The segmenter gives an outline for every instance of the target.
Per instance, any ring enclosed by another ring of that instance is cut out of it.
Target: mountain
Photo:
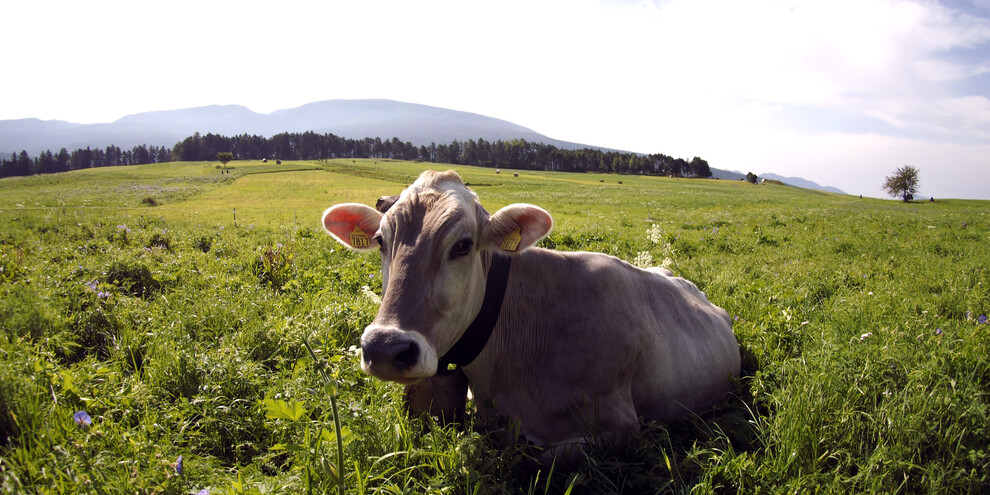
[[[759,175],[759,178],[766,179],[777,180],[786,184],[797,187],[841,194],[848,194],[837,188],[829,186],[822,186],[812,181],[800,178],[792,177],[786,177],[771,173],[766,173]]]
[[[112,144],[125,149],[142,144],[171,147],[183,139],[197,132],[204,134],[211,133],[229,136],[247,134],[269,137],[284,132],[304,132],[331,133],[345,138],[362,139],[366,137],[397,138],[417,145],[446,144],[456,140],[464,141],[482,138],[489,141],[519,139],[553,145],[565,149],[578,149],[591,146],[556,140],[510,122],[477,114],[397,101],[369,99],[365,100],[333,100],[311,103],[295,108],[261,114],[239,105],[216,105],[178,110],[158,111],[129,115],[111,123],[81,124],[33,119],[0,120],[0,152],[5,155],[25,149],[33,156],[44,150],[56,151],[63,147],[72,150],[85,147],[102,148]]]
[[[330,133],[350,139],[374,138],[389,139],[395,138],[419,146],[482,138],[488,141],[519,139],[551,145],[568,150],[591,148],[607,151],[617,151],[606,148],[557,140],[511,122],[477,114],[424,105],[380,99],[347,100],[338,99],[311,103],[295,108],[260,114],[240,105],[214,105],[187,109],[149,112],[125,116],[112,123],[82,124],[53,120],[26,119],[0,120],[0,156],[7,157],[24,149],[32,157],[46,150],[56,152],[63,147],[70,151],[87,147],[104,148],[111,144],[126,149],[143,144],[169,148],[197,132],[232,136],[245,134],[269,137],[284,132],[305,132]],[[838,189],[825,187],[803,179],[764,174],[764,178],[773,178],[795,186],[841,193]],[[711,168],[714,178],[736,180],[746,176],[741,173]]]

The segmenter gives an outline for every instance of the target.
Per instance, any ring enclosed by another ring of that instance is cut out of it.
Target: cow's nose
[[[381,333],[362,340],[362,346],[363,358],[368,369],[373,372],[377,371],[382,373],[399,372],[407,370],[418,364],[420,356],[420,347],[416,341],[407,337],[390,333]]]

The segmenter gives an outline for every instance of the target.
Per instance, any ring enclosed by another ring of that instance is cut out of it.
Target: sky
[[[990,0],[927,1],[861,0],[780,1],[702,0],[469,0],[255,1],[251,0],[87,1],[36,0],[0,3],[4,42],[0,50],[6,73],[0,79],[0,119],[35,118],[85,123],[110,122],[133,113],[235,103],[263,113],[329,99],[382,98],[472,112],[507,120],[556,139],[642,153],[661,153],[690,160],[698,155],[718,169],[801,177],[857,195],[886,197],[880,185],[898,166],[912,165],[920,170],[921,195],[943,198],[990,199]]]

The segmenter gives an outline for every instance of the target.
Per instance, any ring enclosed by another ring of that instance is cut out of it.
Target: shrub
[[[129,261],[114,261],[106,271],[107,282],[117,287],[123,292],[129,295],[146,299],[163,288],[160,281],[156,279],[149,268],[137,262]]]
[[[25,273],[24,262],[24,253],[23,249],[15,249],[5,245],[0,246],[0,283],[4,283],[11,282],[20,278]]]
[[[208,253],[212,247],[214,240],[211,235],[202,235],[193,241],[193,247],[198,250],[204,253]]]
[[[268,245],[261,248],[260,254],[256,260],[254,266],[254,272],[262,284],[275,290],[281,290],[291,277],[293,268],[293,253],[291,248],[285,247],[280,243],[275,245]]]
[[[48,305],[33,287],[19,283],[0,289],[0,326],[3,330],[4,335],[11,338],[28,338],[31,342],[36,342],[44,337],[53,327],[54,314]]]
[[[172,240],[168,234],[167,228],[158,233],[153,234],[145,247],[152,248],[159,248],[168,251],[172,250]]]

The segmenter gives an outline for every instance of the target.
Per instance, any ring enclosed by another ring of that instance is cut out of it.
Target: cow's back
[[[478,398],[493,401],[500,413],[522,419],[526,431],[526,416],[548,415],[543,425],[529,425],[529,434],[552,442],[567,434],[560,429],[574,410],[566,411],[569,403],[585,401],[596,402],[589,414],[617,416],[616,423],[638,425],[637,417],[663,419],[711,407],[730,387],[730,376],[739,374],[739,351],[726,313],[709,302],[692,283],[660,271],[642,270],[609,255],[531,249],[514,258],[502,313],[491,341],[476,363],[466,368]]]

